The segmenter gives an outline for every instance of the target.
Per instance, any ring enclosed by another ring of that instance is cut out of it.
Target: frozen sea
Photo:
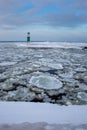
[[[0,130],[25,130],[29,129],[36,130],[87,130],[87,73],[87,49],[83,50],[85,45],[87,48],[87,43],[75,43],[53,42],[32,42],[27,44],[26,42],[8,42],[2,43],[1,41],[0,46]]]
[[[0,101],[17,101],[38,102],[47,102],[62,105],[78,105],[87,104],[87,49],[83,50],[82,48],[87,45],[87,43],[78,43],[56,42],[32,42],[28,43],[24,42],[6,42],[4,43],[0,43]]]

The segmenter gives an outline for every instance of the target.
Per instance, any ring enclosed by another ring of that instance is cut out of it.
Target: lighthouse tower
[[[27,42],[30,42],[30,32],[28,32],[27,35]]]

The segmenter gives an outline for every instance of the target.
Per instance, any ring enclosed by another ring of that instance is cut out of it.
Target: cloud
[[[66,0],[34,0],[36,1],[28,0],[27,1],[21,0],[0,0],[0,26],[4,29],[6,28],[11,29],[9,28],[11,25],[11,28],[15,29],[15,27],[27,26],[36,25],[45,25],[45,24],[52,27],[75,27],[80,26],[84,24],[87,24],[87,4],[86,0]]]
[[[9,1],[5,0],[1,0],[0,3],[0,26],[4,27],[3,26],[3,25],[10,26],[10,25],[13,26],[22,26],[27,24],[27,25],[33,22],[37,21],[37,19],[35,15],[34,14],[36,14],[38,10],[38,8],[30,8],[30,5],[28,4],[32,4],[31,1],[31,0],[26,1],[28,2],[24,2],[24,0],[7,0]],[[35,19],[34,17],[35,16]]]
[[[86,9],[87,11],[87,1],[85,0],[73,0],[72,5],[74,9]]]
[[[48,20],[48,24],[51,26],[55,26],[58,27],[56,26],[61,27],[59,26],[64,27],[76,27],[81,26],[85,24],[87,24],[87,14],[84,14],[77,16],[75,14],[69,13],[71,14],[67,13],[69,14],[61,14],[63,15],[59,14],[48,14],[45,18],[47,22]]]
[[[18,29],[14,26],[8,25],[3,24],[5,25],[2,25],[1,29],[6,30],[11,30]]]

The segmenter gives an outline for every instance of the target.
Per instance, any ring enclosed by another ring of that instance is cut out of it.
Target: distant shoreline
[[[87,41],[30,41],[33,42],[51,42],[51,43],[55,42],[58,43],[56,42],[61,43],[79,43],[77,44],[82,43],[84,43],[82,44],[87,43]],[[26,41],[0,41],[0,43],[6,43],[10,42],[8,43],[15,42],[20,42],[18,43],[23,42],[28,42]]]

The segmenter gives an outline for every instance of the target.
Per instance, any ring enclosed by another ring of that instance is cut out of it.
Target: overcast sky
[[[39,40],[52,41],[74,41],[87,42],[87,0],[0,0],[0,41],[3,40],[26,40],[26,35],[28,31],[31,33],[31,40],[36,41],[36,40],[41,41]]]

